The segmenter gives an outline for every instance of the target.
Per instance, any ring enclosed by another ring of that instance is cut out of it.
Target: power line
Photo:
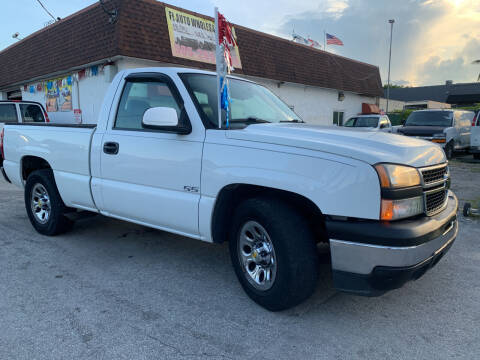
[[[37,0],[37,1],[49,16],[52,17],[53,20],[56,21],[57,21],[57,18],[54,17],[43,4],[40,0]]]

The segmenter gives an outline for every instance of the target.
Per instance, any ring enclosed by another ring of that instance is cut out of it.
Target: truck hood
[[[368,130],[362,131],[330,126],[317,126],[298,123],[281,123],[277,124],[257,124],[248,126],[244,129],[226,131],[226,137],[232,139],[273,144],[302,148],[348,157],[366,162],[372,165],[381,162],[397,163],[420,167],[438,164],[446,161],[443,150],[438,146],[430,142],[404,136]]]
[[[446,128],[447,127],[435,126],[404,126],[402,127],[401,127],[397,130],[398,132],[408,136],[432,136],[436,134],[442,134]]]

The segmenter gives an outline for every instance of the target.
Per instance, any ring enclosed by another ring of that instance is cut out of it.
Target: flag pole
[[[324,51],[326,51],[326,33],[324,29]]]
[[[217,90],[216,94],[217,98],[217,104],[218,122],[218,126],[221,130],[222,124],[221,104],[220,85],[220,79],[221,81],[220,70],[221,63],[220,54],[220,50],[221,52],[219,41],[218,15],[218,7],[215,7],[214,11],[215,27],[215,48],[216,70],[216,82]]]

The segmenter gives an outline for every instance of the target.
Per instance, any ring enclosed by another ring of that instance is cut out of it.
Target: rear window
[[[22,121],[26,123],[31,122],[45,122],[45,121],[42,109],[38,105],[34,104],[20,104],[20,109],[22,116]]]
[[[14,104],[0,104],[0,122],[4,123],[5,122],[17,122],[17,116],[16,109]]]
[[[453,115],[453,111],[417,111],[411,113],[405,122],[405,126],[437,126],[448,127],[452,126]]]

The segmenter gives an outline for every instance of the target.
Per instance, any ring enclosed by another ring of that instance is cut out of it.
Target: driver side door
[[[196,133],[181,134],[170,131],[146,129],[142,126],[143,115],[147,109],[155,107],[169,107],[174,109],[179,117],[187,116],[182,99],[174,83],[167,76],[153,73],[149,75],[141,75],[133,74],[126,78],[114,120],[107,128],[102,141],[101,166],[101,189],[103,202],[101,210],[107,215],[189,236],[198,236],[198,205],[200,197],[200,179],[203,138]]]

